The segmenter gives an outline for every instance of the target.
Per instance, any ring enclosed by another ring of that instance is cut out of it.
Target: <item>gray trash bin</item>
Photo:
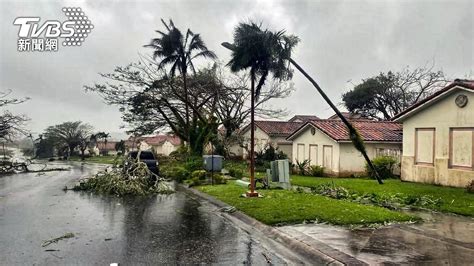
[[[209,171],[218,172],[222,170],[223,160],[223,156],[217,155],[204,155],[203,158],[204,169],[207,171]]]

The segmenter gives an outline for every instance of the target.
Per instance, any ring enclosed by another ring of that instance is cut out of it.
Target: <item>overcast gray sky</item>
[[[184,31],[186,27],[201,34],[208,47],[216,52],[220,60],[228,62],[229,52],[219,44],[224,41],[232,41],[232,29],[239,21],[248,20],[262,21],[265,27],[275,30],[283,29],[300,37],[301,43],[297,46],[294,57],[320,84],[334,102],[340,102],[342,93],[348,90],[362,79],[390,70],[399,70],[408,65],[416,68],[432,61],[451,78],[474,76],[474,1],[361,1],[357,0],[351,1],[210,1],[206,0],[182,1],[11,1],[1,0],[0,57],[1,61],[0,90],[11,89],[17,97],[27,96],[32,98],[29,102],[10,108],[13,112],[26,114],[31,120],[28,126],[34,133],[39,133],[47,126],[66,121],[82,120],[91,124],[97,129],[112,132],[119,132],[122,122],[117,107],[105,105],[97,95],[84,92],[83,85],[101,81],[98,72],[109,72],[117,65],[124,65],[137,59],[139,53],[150,53],[143,45],[156,35],[154,30],[163,28],[159,18],[172,18],[176,26]],[[18,27],[12,24],[17,16],[39,16],[43,20],[66,20],[61,10],[65,6],[81,7],[95,27],[81,47],[59,47],[59,51],[54,53],[21,53],[17,51]],[[297,72],[293,80],[297,90],[289,98],[271,104],[285,107],[293,114],[314,114],[324,118],[333,114],[310,84]]]

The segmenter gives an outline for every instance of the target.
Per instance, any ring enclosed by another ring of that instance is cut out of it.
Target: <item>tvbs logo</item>
[[[39,17],[20,17],[16,18],[13,24],[19,26],[18,38],[18,51],[22,52],[31,51],[58,51],[58,39],[61,38],[62,46],[81,46],[94,27],[91,22],[81,9],[77,7],[66,7],[62,9],[68,20],[62,22],[55,20],[48,20],[41,24],[40,22],[41,18]]]

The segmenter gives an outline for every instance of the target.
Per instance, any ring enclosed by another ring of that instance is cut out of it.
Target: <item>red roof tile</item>
[[[272,136],[287,137],[304,124],[303,122],[296,122],[276,121],[255,121],[255,126],[259,128],[263,131],[270,136]],[[249,129],[249,125],[248,124],[247,126],[243,128],[242,132],[247,131],[245,130]]]
[[[349,120],[374,120],[364,116],[362,114],[358,114],[347,112],[341,112],[344,117]],[[335,114],[331,116],[327,119],[340,119],[337,114]]]
[[[444,88],[438,91],[437,91],[428,97],[414,104],[403,111],[399,113],[392,118],[392,120],[396,120],[400,118],[406,114],[421,106],[439,96],[445,93],[455,87],[458,86],[474,91],[474,80],[458,79],[456,79],[456,80]]]
[[[118,141],[107,141],[107,143],[104,142],[106,141],[97,141],[97,147],[101,150],[113,151],[115,150],[115,146],[117,142]]]
[[[364,141],[387,142],[402,142],[402,124],[388,121],[374,121],[360,120],[358,121],[351,121],[352,125],[357,129]],[[350,141],[348,130],[344,123],[340,120],[327,120],[314,120],[307,123],[305,125],[311,124],[336,141]],[[289,139],[296,135],[296,134],[299,129],[289,137]],[[303,125],[300,129],[304,127]]]
[[[306,122],[311,120],[315,120],[319,119],[319,117],[315,115],[296,115],[294,116],[287,121],[290,122]]]

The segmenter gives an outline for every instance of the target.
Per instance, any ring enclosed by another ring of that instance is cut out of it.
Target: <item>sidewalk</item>
[[[442,214],[418,213],[424,220],[423,224],[413,224],[391,225],[376,229],[350,229],[336,226],[317,224],[295,225],[279,227],[278,230],[312,247],[325,247],[325,254],[340,252],[371,265],[376,264],[418,264],[441,265],[472,265],[474,261],[474,218]]]
[[[350,229],[345,227],[322,224],[304,224],[276,227],[268,226],[241,212],[237,211],[232,213],[224,213],[220,214],[242,229],[259,238],[277,252],[284,252],[283,246],[295,254],[285,254],[292,258],[288,264],[335,265],[369,265],[384,264],[473,265],[474,257],[474,218],[451,215],[422,212],[415,213],[422,218],[424,222],[420,224],[397,224],[376,228]],[[230,206],[225,203],[197,190],[180,186],[185,190],[203,199],[220,208]]]

